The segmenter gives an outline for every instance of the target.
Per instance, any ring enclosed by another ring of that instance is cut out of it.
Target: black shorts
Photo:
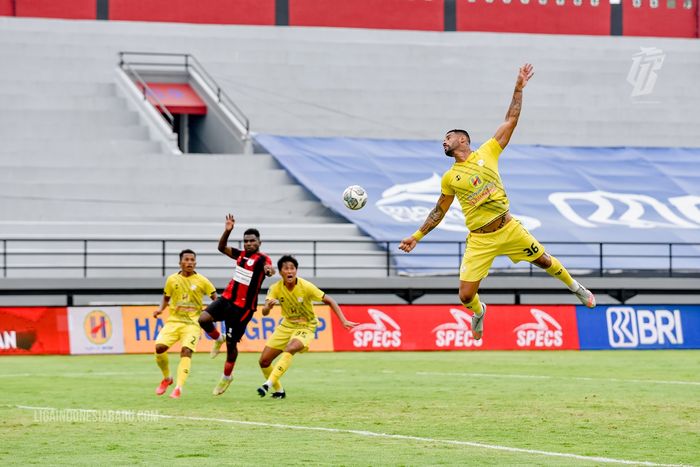
[[[214,321],[224,321],[226,329],[226,343],[239,343],[245,332],[247,325],[252,318],[253,312],[234,305],[230,300],[220,297],[207,306],[205,311],[213,317]]]

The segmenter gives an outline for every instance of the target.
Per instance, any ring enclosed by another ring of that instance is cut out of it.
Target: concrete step
[[[83,120],[84,121],[57,121],[53,123],[10,122],[0,125],[0,137],[4,140],[8,138],[21,139],[29,139],[36,137],[44,139],[48,136],[52,139],[68,141],[75,140],[77,134],[87,141],[104,141],[130,139],[139,140],[150,140],[148,128],[137,124],[127,125],[128,124],[101,125],[97,123]]]
[[[184,178],[187,184],[194,180],[206,180],[206,185],[223,188],[232,187],[261,188],[264,184],[276,187],[287,186],[296,186],[292,178],[282,169],[261,171],[253,177],[245,177],[222,170],[214,171],[209,167],[191,164],[187,167],[176,164],[151,167],[136,166],[130,167],[47,167],[43,166],[35,167],[19,166],[9,167],[0,165],[4,170],[0,171],[0,183],[11,183],[17,180],[24,180],[28,183],[45,183],[50,184],[60,181],[67,181],[73,183],[78,180],[109,184],[119,183],[128,184],[142,184],[149,186],[162,183],[163,180],[179,180]]]
[[[153,153],[148,155],[136,154],[126,151],[120,154],[118,160],[112,157],[106,158],[90,151],[99,149],[100,145],[117,148],[125,141],[116,139],[111,141],[84,141],[76,142],[76,150],[66,154],[59,152],[54,156],[50,150],[45,151],[25,151],[20,161],[13,155],[4,158],[0,147],[0,165],[6,167],[78,167],[107,167],[122,168],[137,167],[145,169],[168,167],[175,167],[181,170],[188,170],[193,167],[199,167],[206,168],[212,172],[223,172],[227,173],[240,172],[256,173],[260,171],[280,169],[280,165],[269,154],[243,155],[221,155],[199,154],[178,155]],[[34,141],[42,145],[60,144],[68,146],[72,143],[70,139],[63,140],[42,139]],[[23,140],[12,139],[8,144],[12,147],[21,147]],[[133,141],[131,144],[157,144],[157,143]],[[80,144],[85,144],[85,151],[79,153]]]
[[[105,65],[100,67],[95,67],[77,71],[82,64],[77,62],[70,67],[55,69],[46,69],[39,65],[33,66],[25,66],[3,67],[3,80],[21,81],[27,77],[32,77],[33,80],[37,76],[41,76],[42,81],[51,82],[60,82],[65,81],[83,83],[93,83],[97,82],[106,83],[111,83],[114,78],[114,66]]]
[[[74,135],[70,134],[64,138],[48,139],[5,139],[0,147],[0,166],[7,168],[12,167],[41,167],[52,168],[62,165],[71,167],[92,162],[93,166],[100,166],[99,155],[106,154],[123,158],[126,153],[136,162],[142,159],[142,154],[149,153],[158,153],[163,151],[159,142],[140,140],[120,140],[100,138],[96,140],[75,139]],[[16,158],[16,154],[22,154],[21,160]]]
[[[122,111],[118,112],[103,110],[73,112],[75,111],[57,110],[23,110],[11,112],[12,114],[0,113],[0,128],[6,128],[12,126],[21,126],[25,123],[32,125],[54,125],[58,127],[62,125],[77,126],[87,128],[98,125],[125,125],[134,124],[139,122],[139,117],[138,113],[131,111]]]
[[[77,113],[87,111],[108,111],[119,112],[128,111],[126,100],[113,96],[65,96],[61,95],[48,98],[41,95],[15,94],[7,94],[0,88],[0,109],[6,112],[14,112],[28,110],[55,111],[67,111]]]
[[[3,219],[9,221],[25,221],[29,218],[42,222],[59,221],[75,221],[92,222],[107,221],[130,222],[168,222],[181,224],[207,222],[217,219],[229,212],[235,213],[237,219],[263,224],[272,224],[283,219],[288,223],[312,221],[317,218],[330,216],[330,212],[316,201],[308,200],[296,200],[292,203],[284,204],[280,202],[259,206],[246,204],[235,199],[219,201],[222,197],[179,201],[166,204],[157,201],[89,199],[86,195],[77,200],[59,196],[42,197],[36,195],[32,197],[11,197],[0,195],[0,207],[3,211]],[[116,227],[114,233],[118,235],[122,228]],[[176,235],[178,229],[174,229],[171,234]],[[186,208],[186,215],[181,214]]]
[[[131,203],[141,202],[159,206],[173,205],[198,207],[218,199],[231,204],[253,206],[267,209],[277,203],[283,204],[290,200],[299,201],[313,199],[306,189],[298,185],[271,186],[264,190],[257,187],[239,186],[233,180],[227,184],[213,185],[205,178],[194,180],[187,178],[181,181],[159,179],[156,183],[140,185],[131,184],[128,180],[105,180],[100,183],[92,179],[82,180],[71,179],[32,183],[32,180],[10,181],[0,184],[0,196],[31,199],[41,198],[45,199],[90,200],[94,202]],[[288,203],[291,207],[295,203]]]
[[[39,79],[41,76],[34,76],[27,80],[6,79],[0,76],[0,89],[4,94],[17,95],[38,95],[59,96],[87,97],[112,96],[116,96],[116,85],[110,82],[73,82],[69,81],[57,82],[47,80],[43,81]]]
[[[118,238],[152,239],[157,240],[176,238],[198,239],[217,242],[223,230],[226,212],[222,211],[211,219],[190,222],[174,221],[164,221],[158,222],[151,219],[136,221],[101,221],[91,220],[79,221],[75,220],[53,221],[49,220],[41,221],[34,220],[20,221],[0,221],[0,228],[3,233],[2,238],[18,238],[42,240],[54,238],[99,238],[103,239]],[[359,230],[354,224],[340,222],[336,219],[325,217],[309,217],[305,219],[289,219],[290,222],[281,223],[275,222],[267,223],[246,217],[234,212],[236,219],[235,228],[230,237],[231,241],[241,239],[244,231],[249,228],[257,228],[261,233],[262,240],[338,240],[361,237]],[[295,249],[301,250],[301,245],[296,245]],[[55,249],[59,245],[52,245]]]

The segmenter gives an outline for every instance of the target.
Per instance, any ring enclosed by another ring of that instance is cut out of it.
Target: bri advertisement
[[[581,350],[616,349],[669,349],[700,348],[700,306],[650,305],[638,305],[632,306],[616,305],[614,306],[599,306],[593,309],[577,306],[577,319]]]

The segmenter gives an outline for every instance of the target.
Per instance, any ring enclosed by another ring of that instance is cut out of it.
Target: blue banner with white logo
[[[613,306],[598,306],[592,309],[577,305],[577,320],[580,348],[582,350],[621,349],[677,349],[700,348],[700,306],[651,305],[647,306],[637,305],[631,306],[621,305]]]
[[[555,255],[570,269],[596,269],[600,267],[599,253],[604,250],[604,268],[669,269],[669,249],[676,248],[673,267],[677,269],[697,269],[700,262],[700,149],[664,148],[586,148],[509,145],[500,157],[499,170],[511,203],[511,212]],[[377,241],[389,241],[396,265],[403,273],[456,273],[462,252],[454,242],[464,242],[468,233],[459,203],[455,201],[440,225],[431,232],[412,253],[405,254],[397,250],[398,242],[422,225],[440,195],[440,176],[453,165],[453,159],[444,155],[440,141],[380,140],[376,139],[291,137],[259,135],[255,139],[272,154],[289,173],[321,200],[323,204],[355,224]],[[343,205],[341,194],[347,186],[356,184],[364,187],[370,195],[365,209],[351,211]],[[503,269],[516,267],[506,258],[498,258],[493,267]],[[649,242],[643,246],[629,247],[615,242]],[[670,246],[672,242],[697,245]]]

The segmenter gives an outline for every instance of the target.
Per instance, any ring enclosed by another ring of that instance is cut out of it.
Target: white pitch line
[[[679,385],[685,385],[700,386],[700,382],[690,381],[658,380],[627,379],[613,378],[576,377],[570,376],[531,375],[523,374],[476,373],[460,372],[416,372],[416,375],[425,376],[456,376],[475,377],[498,378],[537,379],[559,379],[581,381],[602,381],[613,382],[632,383],[636,384],[641,383]]]
[[[258,427],[312,431],[330,433],[349,434],[367,437],[414,441],[441,444],[464,446],[501,451],[552,457],[564,458],[603,463],[668,467],[675,467],[682,466],[682,464],[662,464],[645,461],[635,461],[603,457],[579,455],[575,454],[529,449],[498,445],[467,441],[423,437],[417,436],[383,433],[369,431],[283,424],[237,420],[231,419],[175,415],[148,414],[152,417],[166,419],[212,422]],[[57,408],[17,405],[4,407],[13,407],[25,410],[74,410],[91,413],[100,412],[94,409]],[[135,413],[135,411],[121,409],[116,411]]]

